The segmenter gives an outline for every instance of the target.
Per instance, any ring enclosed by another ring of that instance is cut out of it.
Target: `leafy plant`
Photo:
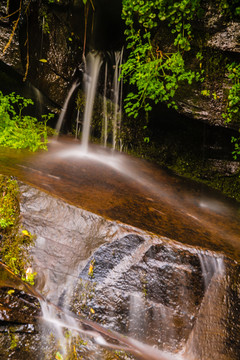
[[[48,136],[48,132],[47,121],[54,116],[53,114],[43,115],[43,121],[39,122],[36,118],[28,115],[23,115],[24,108],[34,104],[32,100],[16,95],[14,92],[8,95],[4,95],[0,90],[0,145],[7,146],[17,149],[20,148],[26,148],[33,152],[39,149],[47,150]]]
[[[195,72],[185,67],[184,53],[191,49],[190,42],[192,38],[191,25],[191,21],[194,17],[199,7],[200,0],[180,0],[176,1],[158,0],[153,1],[139,0],[123,0],[123,5],[122,16],[125,21],[126,27],[125,33],[127,42],[127,46],[131,51],[126,62],[122,66],[122,77],[129,82],[133,89],[127,96],[125,100],[125,110],[127,114],[136,118],[142,108],[147,112],[151,110],[153,103],[166,102],[169,107],[177,108],[177,104],[174,100],[174,96],[181,82],[186,82],[190,84],[194,81],[203,80],[202,75],[203,71]],[[167,21],[173,35],[173,41],[170,52],[166,52],[155,44],[153,33],[157,30],[161,22]]]

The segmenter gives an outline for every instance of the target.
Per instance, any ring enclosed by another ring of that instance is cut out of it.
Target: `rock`
[[[187,356],[192,355],[196,360],[215,359],[238,359],[240,354],[238,345],[239,339],[239,323],[238,318],[239,299],[237,293],[239,289],[239,283],[237,279],[239,271],[239,265],[231,261],[216,256],[216,254],[178,247],[156,238],[150,241],[135,235],[129,235],[110,244],[103,245],[93,254],[88,263],[80,273],[80,278],[75,288],[72,300],[72,309],[76,312],[84,313],[108,327],[164,350],[173,351],[185,349]],[[88,271],[93,266],[92,273]]]
[[[41,340],[39,326],[37,322],[41,312],[38,299],[29,292],[26,284],[21,281],[21,279],[11,273],[0,263],[0,352],[2,360],[16,359],[23,360],[36,358],[39,352],[39,348]]]
[[[221,174],[228,177],[237,174],[240,170],[240,166],[239,162],[235,161],[231,161],[216,159],[209,159],[210,164],[211,172]]]
[[[39,280],[36,287],[47,296],[48,300],[62,307],[66,306],[76,313],[98,322],[108,328],[136,338],[141,341],[156,346],[163,351],[186,351],[187,355],[192,354],[196,360],[216,359],[223,360],[230,358],[234,360],[239,359],[239,264],[225,257],[221,254],[181,244],[164,237],[154,235],[129,226],[107,220],[101,217],[68,204],[22,183],[20,187],[22,192],[21,209],[24,227],[37,235],[36,245],[32,252]]]
[[[79,283],[75,288],[72,306],[76,312],[82,311],[89,315],[91,307],[95,311],[93,318],[120,332],[130,335],[142,341],[159,346],[162,350],[179,350],[188,337],[195,320],[197,312],[203,296],[203,281],[198,253],[193,254],[183,249],[174,249],[161,239],[148,239],[133,235],[129,235],[110,244],[103,245],[94,253],[85,268],[81,271]],[[93,263],[93,272],[89,275],[89,268]]]
[[[3,52],[8,43],[13,32],[13,28],[11,22],[7,16],[7,1],[1,1],[0,8],[0,19],[1,17],[0,24],[0,59],[6,64],[14,68],[19,74],[24,75],[24,70],[21,61],[20,51],[19,46],[18,31],[15,32],[10,45],[9,45],[4,53]]]
[[[211,36],[207,42],[207,46],[211,47],[218,50],[224,51],[228,51],[234,53],[240,53],[240,46],[239,42],[240,34],[240,23],[232,21],[231,23],[225,24],[224,28],[215,33]]]

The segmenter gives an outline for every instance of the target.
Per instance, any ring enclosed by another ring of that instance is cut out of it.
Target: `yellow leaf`
[[[93,266],[91,263],[89,267],[88,275],[92,275],[93,273]]]
[[[76,349],[74,344],[73,351],[74,349],[74,355],[77,356],[77,354]]]
[[[47,60],[45,59],[39,59],[40,62],[47,63]]]
[[[62,355],[58,352],[57,351],[55,358],[57,360],[63,360],[63,359]]]
[[[14,289],[10,289],[10,291],[9,289],[7,293],[10,295],[11,295],[16,291]]]
[[[90,312],[93,314],[95,314],[95,310],[92,308],[90,308]]]
[[[22,230],[23,235],[30,236],[29,232],[26,230]]]

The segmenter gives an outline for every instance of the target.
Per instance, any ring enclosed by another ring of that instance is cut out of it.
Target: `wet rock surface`
[[[87,265],[80,273],[80,283],[74,294],[73,307],[76,311],[84,311],[87,315],[92,307],[95,312],[92,317],[116,330],[132,336],[144,342],[157,345],[163,350],[179,350],[188,337],[194,322],[197,311],[202,299],[204,287],[198,255],[182,249],[178,250],[166,244],[167,239],[151,239],[150,241],[135,235],[129,235],[106,245],[102,245],[94,254]],[[85,298],[81,298],[86,291],[90,293]],[[93,266],[92,273],[88,270]],[[80,302],[78,300],[80,294]]]
[[[21,183],[22,199],[21,208],[23,224],[28,230],[37,235],[36,245],[32,250],[35,269],[38,273],[37,289],[43,293],[50,301],[100,323],[108,328],[120,332],[167,351],[182,351],[198,360],[215,359],[223,360],[228,359],[238,360],[239,354],[239,265],[221,254],[181,244],[164,237],[154,235],[133,227],[107,220],[99,216],[75,207],[29,186]],[[48,334],[27,320],[30,314],[26,316],[26,323],[18,323],[16,329],[19,333],[20,344],[28,343],[33,355],[44,344],[51,350]],[[12,341],[8,331],[10,324],[4,320],[1,341],[2,346]],[[26,349],[21,345],[15,348],[24,359]],[[5,359],[15,359],[17,352],[11,352],[9,348]],[[91,354],[86,352],[84,356],[88,359],[92,359]],[[15,322],[19,315],[16,306]],[[4,297],[8,299],[10,295],[5,293]]]
[[[37,298],[28,292],[28,286],[21,281],[21,279],[14,275],[0,264],[0,355],[2,360],[14,359],[24,360],[37,358],[39,352],[41,336],[38,320],[41,315],[41,309]]]
[[[40,307],[38,302],[35,298],[30,295],[20,291],[5,287],[0,289],[0,301],[2,305],[0,317],[0,322],[7,322],[18,323],[23,324],[36,323],[36,318],[40,313]]]
[[[135,235],[130,235],[109,244],[101,246],[94,254],[85,268],[81,271],[79,282],[75,289],[71,307],[77,312],[82,312],[107,326],[145,342],[156,345],[161,349],[173,351],[177,349],[184,351],[186,356],[196,359],[238,359],[240,354],[239,345],[239,306],[240,302],[239,293],[239,265],[212,253],[191,251],[164,243],[159,244],[159,239],[154,239],[158,244],[145,244]],[[114,266],[114,254],[119,252],[123,254],[122,248],[126,242],[132,245],[132,250],[121,261],[120,266],[118,257]]]
[[[239,338],[240,333],[239,322],[239,308],[240,304],[239,291],[239,264],[234,263],[226,259],[225,264],[224,275],[219,273],[215,273],[205,293],[203,300],[201,304],[195,324],[186,345],[186,354],[198,359],[238,359],[240,355]]]
[[[19,74],[23,75],[24,70],[22,66],[20,53],[19,46],[18,31],[15,32],[10,46],[6,47],[13,32],[13,27],[11,22],[8,16],[7,7],[7,1],[1,1],[0,8],[0,55],[1,53],[0,59],[6,64],[14,68]]]

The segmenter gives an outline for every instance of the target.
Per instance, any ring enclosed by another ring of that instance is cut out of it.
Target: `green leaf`
[[[63,360],[63,357],[60,352],[57,352],[55,358],[57,360]]]

